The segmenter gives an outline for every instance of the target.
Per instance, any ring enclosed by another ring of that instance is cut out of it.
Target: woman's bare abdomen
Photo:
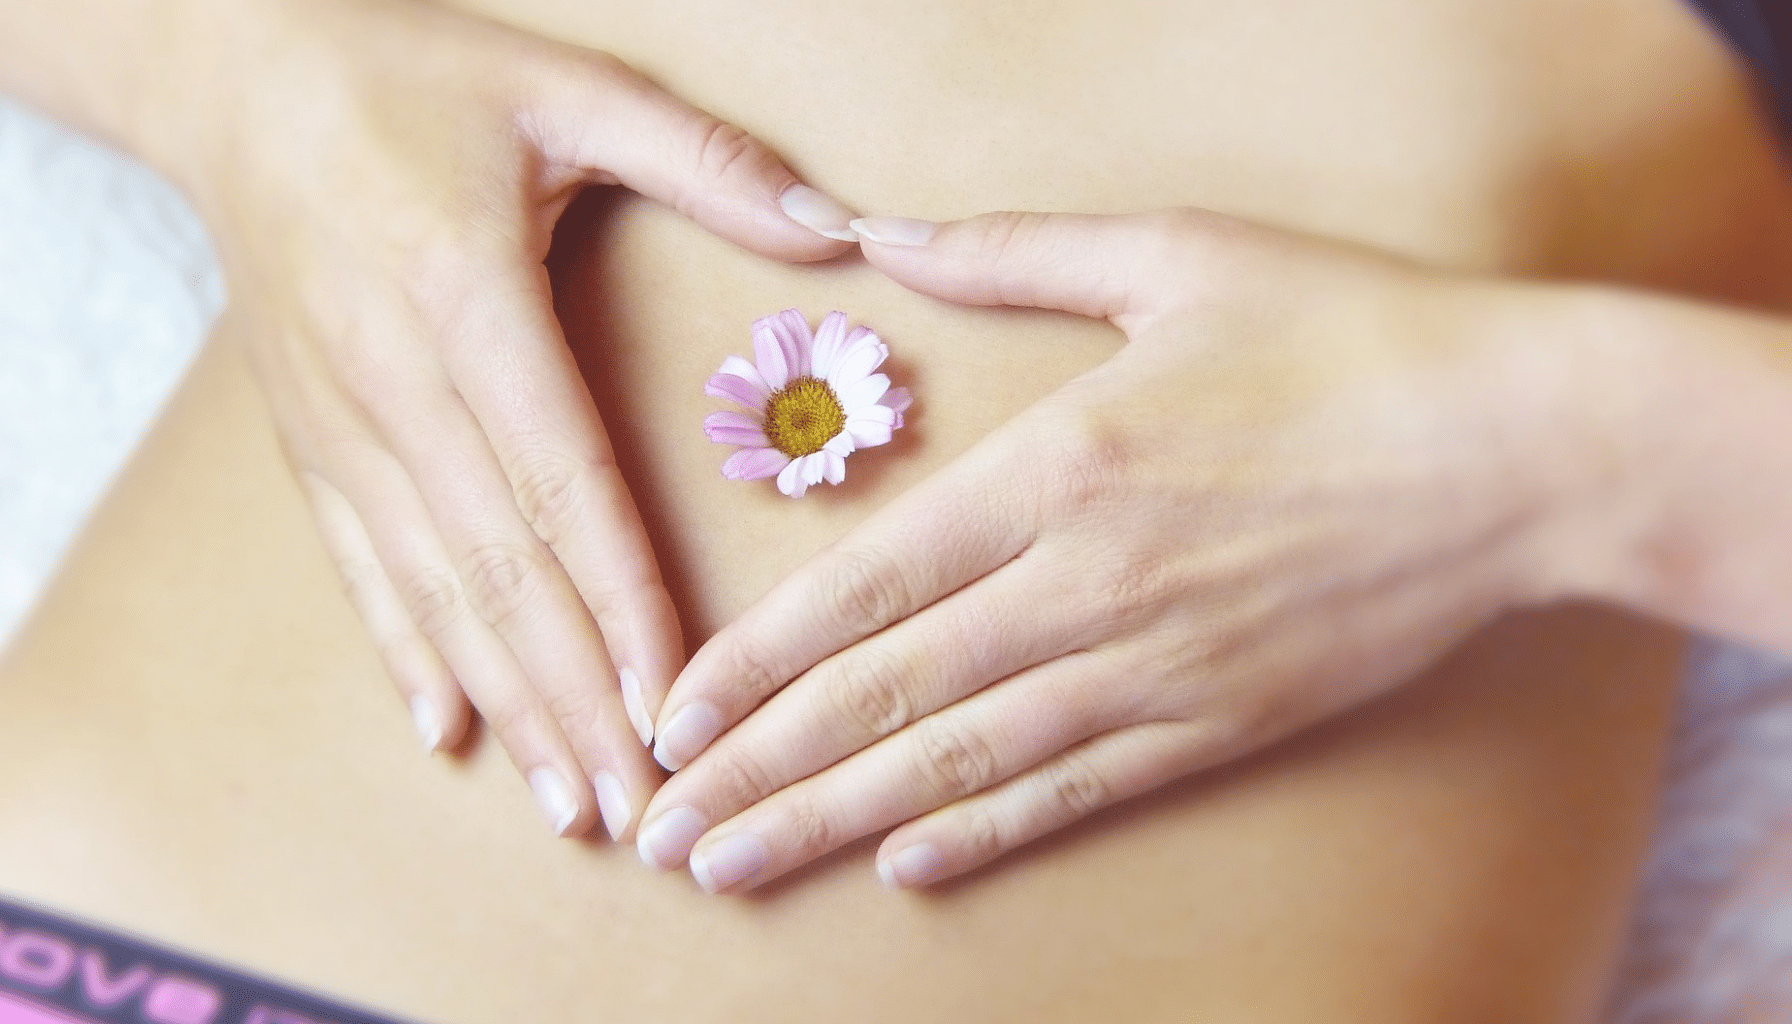
[[[104,508],[0,674],[0,888],[427,1021],[937,1020],[1530,1021],[1592,1014],[1646,832],[1676,666],[1676,637],[1611,613],[1572,609],[1516,616],[1480,634],[1411,689],[1258,757],[1113,812],[939,893],[891,894],[878,887],[865,844],[750,899],[704,897],[686,876],[650,874],[629,849],[551,839],[501,751],[482,741],[461,761],[417,755],[400,707],[316,540],[226,325]],[[623,13],[588,3],[528,0],[490,12],[546,33],[615,50],[679,93],[771,141],[808,179],[868,211],[946,217],[995,208],[1122,210],[1195,203],[1463,267],[1613,278],[1771,304],[1780,298],[1759,262],[1784,251],[1786,192],[1733,68],[1686,14],[1663,2],[1321,0],[1113,4],[659,3]],[[818,267],[782,267],[732,249],[651,204],[612,196],[579,204],[553,256],[562,317],[643,505],[694,644],[856,520],[1118,345],[1107,326],[1032,311],[963,310],[905,294],[851,258]],[[845,310],[884,333],[919,403],[898,443],[854,457],[846,485],[798,501],[719,478],[722,450],[703,440],[701,383],[727,353],[746,351],[750,319],[784,307]]]

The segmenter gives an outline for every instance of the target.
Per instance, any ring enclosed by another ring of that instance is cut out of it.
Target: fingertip
[[[877,216],[854,220],[867,261],[903,286],[923,294],[968,305],[1004,305],[1055,309],[1099,319],[1112,319],[1130,309],[1139,281],[1155,282],[1155,274],[1140,274],[1155,250],[1141,228],[1149,219],[1138,215],[1089,215],[1046,213],[996,212],[940,223],[905,217]]]
[[[927,842],[900,845],[893,853],[886,856],[880,852],[877,863],[878,874],[885,887],[894,890],[922,887],[947,877],[947,863],[945,857],[934,844]]]
[[[605,771],[596,774],[592,779],[601,819],[612,842],[620,842],[633,822],[634,816],[633,804],[625,787],[613,773]]]
[[[652,748],[654,739],[654,722],[647,712],[639,678],[632,669],[625,667],[619,671],[619,679],[626,713],[643,747]]]
[[[390,645],[384,653],[388,672],[406,698],[414,730],[425,752],[431,754],[454,749],[462,739],[470,716],[466,698],[436,650],[418,637],[411,640]]]
[[[725,724],[720,711],[706,701],[695,701],[679,709],[661,730],[653,749],[654,759],[667,770],[675,772],[686,766],[707,748],[721,733]]]
[[[852,219],[848,226],[863,240],[880,245],[910,248],[927,246],[937,234],[940,225],[934,222],[913,218],[881,216]]]
[[[754,252],[780,261],[797,263],[820,262],[838,257],[856,248],[860,236],[848,226],[857,215],[834,197],[799,181],[787,173],[762,195],[754,199],[750,215],[734,209],[692,209],[692,215],[702,226]]]
[[[542,766],[531,771],[526,778],[541,813],[557,836],[566,837],[572,833],[572,828],[581,814],[581,808],[570,782],[562,772],[552,767]]]
[[[778,198],[779,207],[788,218],[803,227],[825,238],[848,243],[858,243],[860,234],[853,227],[856,214],[834,198],[810,186],[798,182],[790,185],[781,192]]]
[[[421,694],[414,694],[410,700],[410,709],[414,728],[426,754],[433,754],[440,750],[445,736],[445,726],[442,715],[433,701]]]

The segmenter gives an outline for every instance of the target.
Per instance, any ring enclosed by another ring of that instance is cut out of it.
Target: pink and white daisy
[[[845,458],[854,451],[887,443],[913,400],[906,388],[892,388],[886,374],[875,372],[888,357],[888,347],[866,326],[848,330],[846,314],[830,311],[813,334],[801,311],[789,309],[755,321],[752,327],[756,363],[730,355],[704,388],[706,394],[738,403],[746,412],[718,411],[705,418],[704,427],[709,440],[738,447],[722,466],[723,476],[737,480],[756,480],[776,476],[779,490],[794,499],[822,480],[838,485],[845,477]]]

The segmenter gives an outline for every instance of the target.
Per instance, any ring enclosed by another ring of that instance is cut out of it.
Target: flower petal
[[[749,363],[736,357],[730,357],[730,361],[739,364],[752,374],[751,379],[728,370],[728,364],[724,363],[724,370],[710,377],[703,388],[706,395],[732,401],[747,409],[755,417],[761,416],[771,393],[756,370]]]
[[[812,342],[808,326],[800,312],[793,309],[756,320],[752,326],[755,354],[759,371],[769,388],[774,391],[782,388],[791,380],[806,374],[809,352]]]
[[[850,434],[843,430],[832,438],[824,445],[823,450],[843,458],[856,450],[856,445]]]
[[[845,457],[824,449],[820,454],[825,457],[825,467],[824,478],[829,484],[838,485],[844,480],[846,464]]]
[[[872,405],[846,421],[845,430],[852,438],[858,448],[874,447],[888,442],[892,438],[894,411],[880,405]]]
[[[820,482],[825,474],[826,464],[826,452],[815,452],[799,460],[802,464],[801,474],[803,482],[807,485],[813,485]]]
[[[790,461],[778,474],[777,485],[781,492],[793,498],[801,498],[809,485],[802,480],[802,459]]]
[[[890,381],[887,375],[876,373],[868,376],[844,389],[838,396],[841,406],[849,417],[855,410],[878,403],[890,386]]]
[[[850,341],[834,360],[827,381],[837,394],[875,371],[888,356],[888,349],[874,333],[868,331],[856,341]]]
[[[765,448],[771,446],[764,434],[757,419],[736,411],[717,411],[708,415],[704,422],[705,432],[711,442],[736,445],[742,447]]]
[[[767,448],[742,448],[731,455],[723,464],[722,473],[725,478],[736,480],[756,480],[777,475],[789,465],[791,460],[777,449]]]
[[[879,401],[880,404],[890,408],[896,413],[892,425],[893,429],[900,429],[904,423],[904,414],[913,402],[912,395],[908,389],[904,387],[891,388]]]
[[[718,372],[740,377],[756,387],[763,389],[769,394],[771,390],[753,362],[739,356],[731,355],[726,357]]]
[[[777,331],[780,341],[785,347],[786,356],[790,366],[792,379],[813,374],[811,368],[814,338],[807,320],[800,310],[791,307],[778,314],[779,327]]]
[[[840,311],[831,311],[822,321],[815,333],[809,373],[818,378],[826,380],[834,361],[845,345],[846,339],[847,315]]]

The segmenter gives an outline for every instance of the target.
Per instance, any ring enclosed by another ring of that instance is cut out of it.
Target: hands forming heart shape
[[[890,216],[855,220],[749,136],[670,97],[614,59],[427,6],[369,7],[315,3],[242,30],[256,74],[220,67],[217,81],[246,81],[228,123],[263,133],[249,146],[192,127],[174,137],[221,140],[174,160],[219,236],[234,299],[287,450],[351,594],[431,749],[453,745],[479,710],[562,835],[604,824],[659,868],[686,862],[710,891],[753,887],[862,836],[894,827],[877,858],[886,883],[917,886],[964,872],[1098,809],[1253,749],[1390,688],[1503,607],[1598,591],[1634,533],[1599,528],[1634,491],[1632,453],[1615,451],[1605,416],[1575,394],[1564,338],[1485,328],[1519,314],[1579,328],[1592,300],[1534,287],[1479,282],[1189,209],[1112,217],[1000,213],[944,226]],[[722,237],[778,261],[827,260],[859,243],[868,262],[911,290],[960,303],[1046,307],[1112,322],[1130,342],[1117,356],[1031,408],[801,568],[684,663],[679,629],[642,523],[553,314],[543,261],[555,221],[578,189],[624,186],[672,206]],[[390,67],[370,55],[403,51],[422,35],[435,59]],[[1597,480],[1575,468],[1604,459],[1616,468]]]

